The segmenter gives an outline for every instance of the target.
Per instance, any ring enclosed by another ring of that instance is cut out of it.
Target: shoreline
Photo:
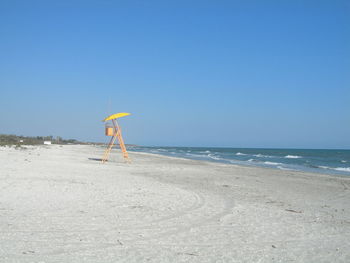
[[[321,150],[314,150],[310,149],[306,150],[294,149],[280,149],[230,148],[187,147],[136,147],[128,149],[129,151],[142,152],[157,154],[164,156],[177,157],[194,160],[208,161],[218,163],[222,163],[247,166],[248,167],[255,167],[270,168],[285,171],[295,171],[346,176],[350,176],[349,158],[350,154],[350,150],[338,150],[342,152],[335,150],[326,150],[331,158],[325,157]],[[335,165],[337,161],[341,162]]]
[[[130,151],[129,153],[152,155],[162,158],[175,159],[179,159],[185,161],[193,161],[202,163],[224,165],[236,167],[257,169],[261,169],[269,171],[281,171],[282,173],[286,172],[287,173],[296,173],[296,174],[300,173],[306,175],[316,176],[318,175],[328,177],[338,177],[348,179],[350,180],[350,176],[348,175],[340,174],[326,173],[316,172],[293,170],[285,170],[278,168],[258,166],[250,165],[238,164],[222,162],[213,160],[214,161],[208,160],[200,160],[182,157],[175,156],[161,155],[163,154],[145,152],[137,151]]]
[[[139,262],[177,262],[181,261],[202,262],[284,262],[288,261],[307,262],[348,262],[350,257],[347,245],[350,237],[350,178],[325,174],[298,172],[256,167],[250,167],[173,157],[141,152],[130,152],[131,164],[124,163],[119,151],[113,149],[109,163],[99,163],[104,148],[86,145],[53,145],[41,147],[32,147],[23,151],[7,148],[0,150],[0,220],[0,262],[31,262],[35,261],[56,262],[114,262],[118,261]]]

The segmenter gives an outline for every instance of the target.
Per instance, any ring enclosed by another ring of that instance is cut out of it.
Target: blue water
[[[175,157],[179,157],[198,160],[202,160],[243,165],[263,167],[274,168],[284,170],[291,170],[343,175],[350,175],[350,150],[324,150],[302,149],[268,149],[236,148],[222,148],[188,147],[151,147],[129,146],[127,150],[152,153]]]

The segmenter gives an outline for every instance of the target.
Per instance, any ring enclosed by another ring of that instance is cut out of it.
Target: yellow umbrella
[[[106,121],[115,119],[130,115],[130,113],[115,113],[117,114],[113,114],[107,117],[103,120],[105,122]]]

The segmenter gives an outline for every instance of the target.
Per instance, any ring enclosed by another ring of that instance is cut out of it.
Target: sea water
[[[234,148],[184,147],[156,147],[130,146],[127,150],[134,151],[138,151],[191,159],[226,163],[242,165],[263,167],[274,168],[284,170],[290,170],[312,172],[332,174],[345,175],[350,176],[350,150],[293,149],[288,149]]]

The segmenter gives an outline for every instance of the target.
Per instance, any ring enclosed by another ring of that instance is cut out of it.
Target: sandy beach
[[[350,262],[350,178],[336,176],[240,166],[182,159],[142,153],[130,153],[132,164],[124,163],[119,152],[114,149],[109,162],[103,165],[98,159],[102,157],[103,147],[80,145],[52,146],[28,146],[24,149],[0,147],[0,262]]]

